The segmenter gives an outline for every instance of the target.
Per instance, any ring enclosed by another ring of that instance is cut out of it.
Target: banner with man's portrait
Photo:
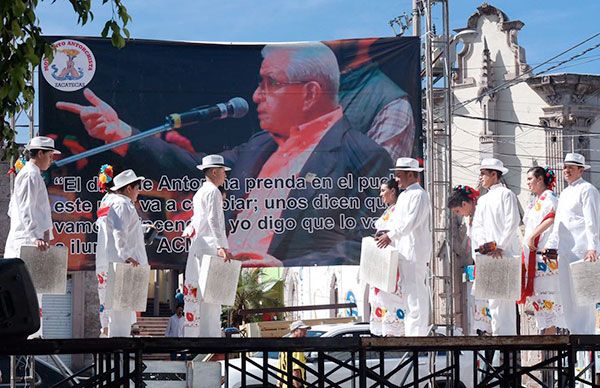
[[[124,139],[137,139],[101,153],[77,160],[51,171],[49,191],[52,204],[55,241],[69,248],[70,270],[94,269],[97,207],[104,194],[99,191],[98,172],[103,164],[113,165],[114,175],[128,168],[145,177],[136,207],[144,223],[153,223],[159,233],[147,247],[149,260],[154,268],[184,268],[190,242],[181,236],[193,213],[193,196],[203,183],[203,172],[196,167],[207,154],[221,154],[231,170],[223,187],[224,208],[230,252],[246,266],[285,266],[359,264],[361,238],[374,232],[374,222],[385,208],[379,196],[381,184],[391,177],[390,169],[399,156],[421,157],[420,55],[418,38],[408,37],[356,39],[318,42],[256,44],[226,44],[130,40],[124,49],[116,49],[105,39],[69,37],[48,37],[56,49],[52,63],[45,59],[40,66],[39,99],[40,135],[53,137],[64,158]],[[139,134],[168,123],[176,127],[138,140]]]

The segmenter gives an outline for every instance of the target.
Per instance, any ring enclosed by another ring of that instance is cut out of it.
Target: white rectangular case
[[[241,261],[235,260],[225,261],[220,257],[208,255],[203,255],[199,275],[199,286],[203,302],[224,305],[234,305],[241,267]]]
[[[390,246],[383,249],[377,247],[375,239],[371,236],[362,238],[360,264],[360,277],[361,281],[367,283],[371,286],[390,293],[395,292],[397,285],[397,275],[399,268],[400,254]]]
[[[148,288],[150,273],[150,266],[144,266],[140,265],[136,267],[126,263],[110,263],[108,274],[107,288],[105,306],[108,309],[119,311],[137,311],[142,312],[146,311],[148,292]]]
[[[478,299],[491,299],[510,300],[517,301],[521,296],[521,274],[522,266],[520,256],[496,258],[485,255],[476,255],[475,261],[476,271],[474,286],[474,296]]]
[[[60,246],[51,246],[47,251],[39,251],[35,245],[21,245],[20,257],[24,261],[32,279],[37,294],[66,294],[68,257],[68,252],[66,247]]]
[[[581,260],[570,263],[571,279],[572,289],[575,302],[579,305],[594,305],[600,301],[600,262],[589,262],[582,260]]]

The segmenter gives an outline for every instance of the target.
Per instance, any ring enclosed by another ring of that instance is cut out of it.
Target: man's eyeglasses
[[[271,92],[279,89],[283,87],[288,85],[299,84],[304,84],[312,81],[279,81],[271,77],[265,77],[267,78],[262,78],[258,84],[258,88],[266,92]]]

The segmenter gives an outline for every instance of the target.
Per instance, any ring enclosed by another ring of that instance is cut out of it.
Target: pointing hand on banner
[[[83,92],[85,98],[92,105],[86,106],[75,103],[58,101],[55,108],[73,113],[78,114],[88,134],[92,137],[110,143],[132,135],[132,131],[131,126],[120,120],[116,111],[108,104],[94,94],[90,89],[86,88]],[[128,145],[123,145],[112,150],[122,156],[127,153]]]

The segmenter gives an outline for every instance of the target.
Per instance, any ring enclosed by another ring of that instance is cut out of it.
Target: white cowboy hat
[[[134,182],[138,181],[142,181],[146,178],[142,176],[138,177],[132,169],[128,169],[115,176],[113,179],[114,185],[111,189],[112,191],[116,191]]]
[[[231,169],[225,165],[223,157],[220,155],[208,155],[202,158],[202,164],[196,166],[198,169],[203,170],[208,169],[206,168],[222,167],[226,170],[224,171],[230,171]]]
[[[502,174],[506,174],[509,170],[508,169],[504,167],[503,162],[497,159],[493,158],[485,158],[481,160],[481,164],[480,165],[479,170],[487,169],[488,170],[493,170],[501,172]]]
[[[390,171],[415,171],[420,172],[424,170],[424,168],[420,167],[419,166],[419,162],[415,159],[406,157],[402,157],[397,159],[395,167],[390,169]]]
[[[582,155],[578,153],[567,153],[565,157],[563,165],[573,165],[583,167],[585,171],[586,170],[590,168],[592,166],[585,164],[585,157]]]
[[[290,325],[290,332],[292,332],[299,329],[311,329],[311,326],[305,324],[303,321],[299,320],[294,322]]]
[[[52,138],[43,136],[32,137],[29,142],[25,148],[30,151],[35,149],[44,150],[49,150],[54,151],[53,154],[61,154],[61,152],[56,149],[54,145],[54,141]]]

